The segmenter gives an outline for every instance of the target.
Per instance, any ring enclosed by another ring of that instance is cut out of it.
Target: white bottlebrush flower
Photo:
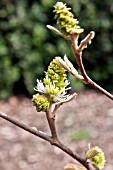
[[[58,103],[65,103],[70,101],[74,99],[77,95],[78,94],[74,93],[72,95],[68,94],[70,95],[66,94],[66,92],[61,92],[63,93],[60,93],[56,96],[54,97],[54,101]]]
[[[46,89],[42,81],[37,79],[37,85],[34,89],[34,90],[39,92],[40,93],[46,93]]]
[[[68,87],[67,86],[71,83],[66,79],[65,81],[66,85],[66,87],[68,88],[62,88],[62,90],[58,93],[59,94],[54,97],[55,101],[56,101],[58,102],[66,99],[71,95],[67,95],[67,91],[71,89],[71,87]]]

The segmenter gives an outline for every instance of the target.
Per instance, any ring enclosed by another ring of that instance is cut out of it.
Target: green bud
[[[36,106],[36,109],[38,112],[43,111],[43,112],[46,111],[49,106],[49,103],[46,97],[42,95],[41,96],[38,92],[37,94],[33,95],[32,101],[35,106]]]
[[[95,147],[91,149],[86,152],[86,158],[87,160],[90,159],[94,158],[99,152],[97,148]]]
[[[91,159],[93,165],[98,169],[103,169],[105,166],[106,161],[105,158],[104,153],[101,148],[100,148],[97,146],[94,147],[86,152],[86,157],[87,161],[89,159]]]
[[[61,32],[65,35],[67,36],[69,34],[81,34],[84,30],[81,28],[80,27],[78,24],[80,22],[76,19],[75,19],[73,14],[69,11],[71,8],[67,8],[65,3],[64,5],[62,2],[57,2],[54,7],[56,9],[52,12],[55,12],[55,19],[57,20],[57,24],[61,25],[60,26]]]

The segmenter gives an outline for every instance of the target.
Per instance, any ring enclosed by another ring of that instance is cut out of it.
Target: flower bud
[[[86,170],[86,168],[73,164],[67,164],[64,168],[64,170]]]
[[[36,107],[37,112],[44,111],[42,112],[47,111],[45,110],[49,107],[49,103],[46,97],[42,95],[41,96],[38,92],[37,94],[33,95],[32,101],[33,103]]]
[[[75,19],[73,14],[69,11],[71,8],[67,8],[65,3],[64,5],[62,2],[57,2],[54,7],[56,9],[52,12],[55,12],[55,19],[57,19],[57,24],[61,25],[60,26],[61,32],[65,35],[67,36],[69,34],[81,34],[84,30],[81,28],[80,27],[78,24],[80,22],[76,19]]]
[[[89,159],[91,159],[91,161],[94,166],[95,167],[99,169],[103,169],[105,166],[106,161],[105,158],[104,153],[101,148],[100,148],[97,146],[94,147],[86,152],[86,157],[87,161]]]

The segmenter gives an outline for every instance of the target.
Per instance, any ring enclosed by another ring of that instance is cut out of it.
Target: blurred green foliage
[[[54,20],[53,5],[57,2],[54,0],[39,0],[41,1],[33,0],[1,0],[0,3],[0,98],[6,98],[14,93],[21,93],[32,94],[35,83],[36,77],[40,78],[44,76],[44,70],[47,70],[47,67],[53,58],[58,55],[62,57],[66,54],[73,63],[75,67],[77,66],[74,58],[70,48],[66,41],[60,37],[54,34],[46,28],[47,24],[53,25],[57,27]],[[88,74],[98,83],[107,89],[113,89],[113,47],[112,49],[113,43],[113,4],[113,0],[103,0],[102,2],[97,0],[69,0],[71,1],[61,0],[71,7],[73,12],[80,22],[80,26],[84,28],[85,31],[81,38],[83,38],[89,31],[93,30],[96,32],[96,36],[93,41],[93,42],[84,52],[84,64]],[[74,79],[70,76],[70,80],[74,89],[79,89],[83,87],[81,83]]]
[[[82,129],[80,130],[74,131],[69,134],[69,138],[72,140],[86,140],[91,138],[91,137],[90,133],[86,130],[84,129],[83,131]]]

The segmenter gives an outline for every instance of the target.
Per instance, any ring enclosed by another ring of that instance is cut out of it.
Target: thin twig
[[[51,143],[53,142],[52,138],[46,134],[35,129],[24,124],[19,121],[4,113],[0,111],[0,117],[1,117],[6,120],[19,127],[24,130],[29,132],[30,133],[43,139]]]
[[[0,111],[0,117],[10,122],[20,128],[34,135],[47,141],[53,145],[59,148],[66,153],[76,160],[80,163],[88,170],[92,170],[88,165],[85,159],[80,157],[80,156],[75,153],[69,148],[63,144],[58,140],[56,141],[46,134],[43,133],[38,131],[39,130],[35,130],[35,129],[24,124],[15,119],[8,115]]]
[[[85,82],[85,84],[87,84],[100,91],[105,95],[112,100],[113,100],[113,95],[98,85],[93,81],[90,79],[85,70],[82,60],[82,51],[86,46],[88,43],[89,41],[89,44],[91,40],[94,36],[94,32],[89,32],[91,33],[87,36],[86,37],[83,41],[82,40],[79,47],[78,44],[78,37],[77,35],[73,35],[71,38],[71,41],[67,40],[69,43],[75,56],[76,60],[82,75],[84,79],[83,82]]]
[[[83,50],[83,49],[88,47],[86,46],[89,44],[91,44],[91,40],[94,38],[95,34],[94,30],[93,32],[92,30],[81,42],[78,48],[78,52],[84,51]]]

